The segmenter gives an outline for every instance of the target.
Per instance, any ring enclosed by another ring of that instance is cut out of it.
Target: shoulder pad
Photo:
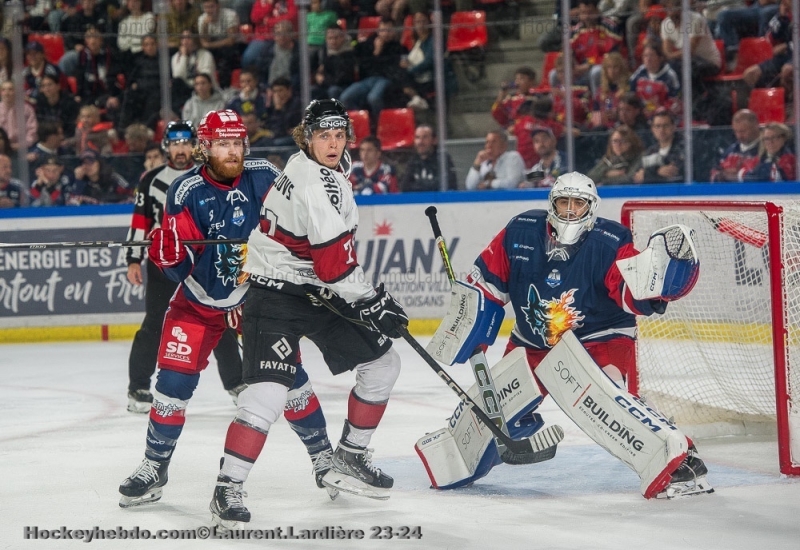
[[[602,218],[598,218],[591,233],[610,243],[617,245],[631,240],[630,233],[626,227],[614,221]]]
[[[180,205],[184,203],[189,193],[194,189],[204,184],[202,176],[196,174],[175,182],[174,193],[174,205]]]

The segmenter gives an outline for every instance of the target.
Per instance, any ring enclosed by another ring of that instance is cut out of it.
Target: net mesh
[[[688,206],[678,211],[634,210],[631,224],[636,247],[642,250],[653,231],[678,222],[693,229],[701,267],[697,285],[686,297],[670,303],[664,315],[640,318],[637,356],[641,395],[683,425],[714,425],[717,431],[709,433],[751,433],[774,430],[776,414],[775,376],[771,316],[770,265],[766,211],[713,210],[704,205],[701,209]],[[796,365],[800,351],[797,328],[800,323],[800,204],[784,204],[783,226],[784,300],[787,331],[787,366]],[[788,368],[788,392],[790,399],[800,387],[800,369]]]

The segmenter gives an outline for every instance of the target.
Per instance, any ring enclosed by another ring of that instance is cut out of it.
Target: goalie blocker
[[[415,447],[427,471],[433,487],[437,489],[452,489],[468,485],[488,474],[491,469],[502,462],[492,434],[470,411],[469,407],[462,401],[449,419],[446,427],[420,438]],[[509,435],[516,440],[533,436],[532,443],[545,460],[555,456],[556,447],[563,437],[563,430],[558,426],[554,425],[542,430],[543,422],[540,415],[533,412],[543,399],[525,357],[525,351],[521,348],[512,351],[491,369],[500,400],[502,411],[508,422]],[[476,401],[480,390],[477,385],[473,385],[467,392]]]

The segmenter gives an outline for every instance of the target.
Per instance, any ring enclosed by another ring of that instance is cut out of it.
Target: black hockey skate
[[[153,401],[153,397],[150,391],[145,389],[140,389],[136,390],[128,391],[128,400],[127,411],[134,413],[149,413]]]
[[[322,479],[332,467],[332,461],[333,451],[331,447],[327,447],[327,448],[311,456],[313,472],[317,486],[322,489],[326,489],[331,500],[334,500],[338,497],[339,493],[338,489],[326,486],[322,481]]]
[[[695,447],[691,446],[686,457],[676,470],[672,473],[670,483],[665,490],[658,494],[657,497],[662,498],[672,498],[703,493],[713,493],[714,490],[708,482],[706,478],[708,470],[704,463],[697,455],[697,451]]]
[[[119,487],[119,492],[123,495],[119,502],[119,507],[126,508],[160,500],[162,493],[162,488],[168,481],[168,471],[169,461],[155,461],[146,457],[132,475],[124,480]]]
[[[322,477],[322,482],[325,486],[349,493],[374,499],[385,500],[389,498],[389,490],[393,485],[393,478],[383,473],[371,463],[372,450],[341,442],[332,457],[330,471]]]
[[[242,490],[243,482],[235,482],[226,476],[219,475],[212,499],[209,508],[212,515],[212,522],[225,530],[238,529],[241,523],[246,523],[250,521],[251,515],[243,503],[243,498],[248,495]]]

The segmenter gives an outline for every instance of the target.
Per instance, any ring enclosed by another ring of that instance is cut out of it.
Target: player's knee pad
[[[363,401],[378,403],[387,401],[391,391],[399,375],[401,363],[399,354],[391,347],[387,352],[377,359],[368,363],[362,363],[356,367],[356,385],[354,389],[355,394]]]
[[[271,425],[275,423],[282,413],[286,404],[288,390],[284,385],[272,382],[260,382],[249,385],[238,396],[238,408],[235,421],[248,425],[264,433],[268,432]]]

